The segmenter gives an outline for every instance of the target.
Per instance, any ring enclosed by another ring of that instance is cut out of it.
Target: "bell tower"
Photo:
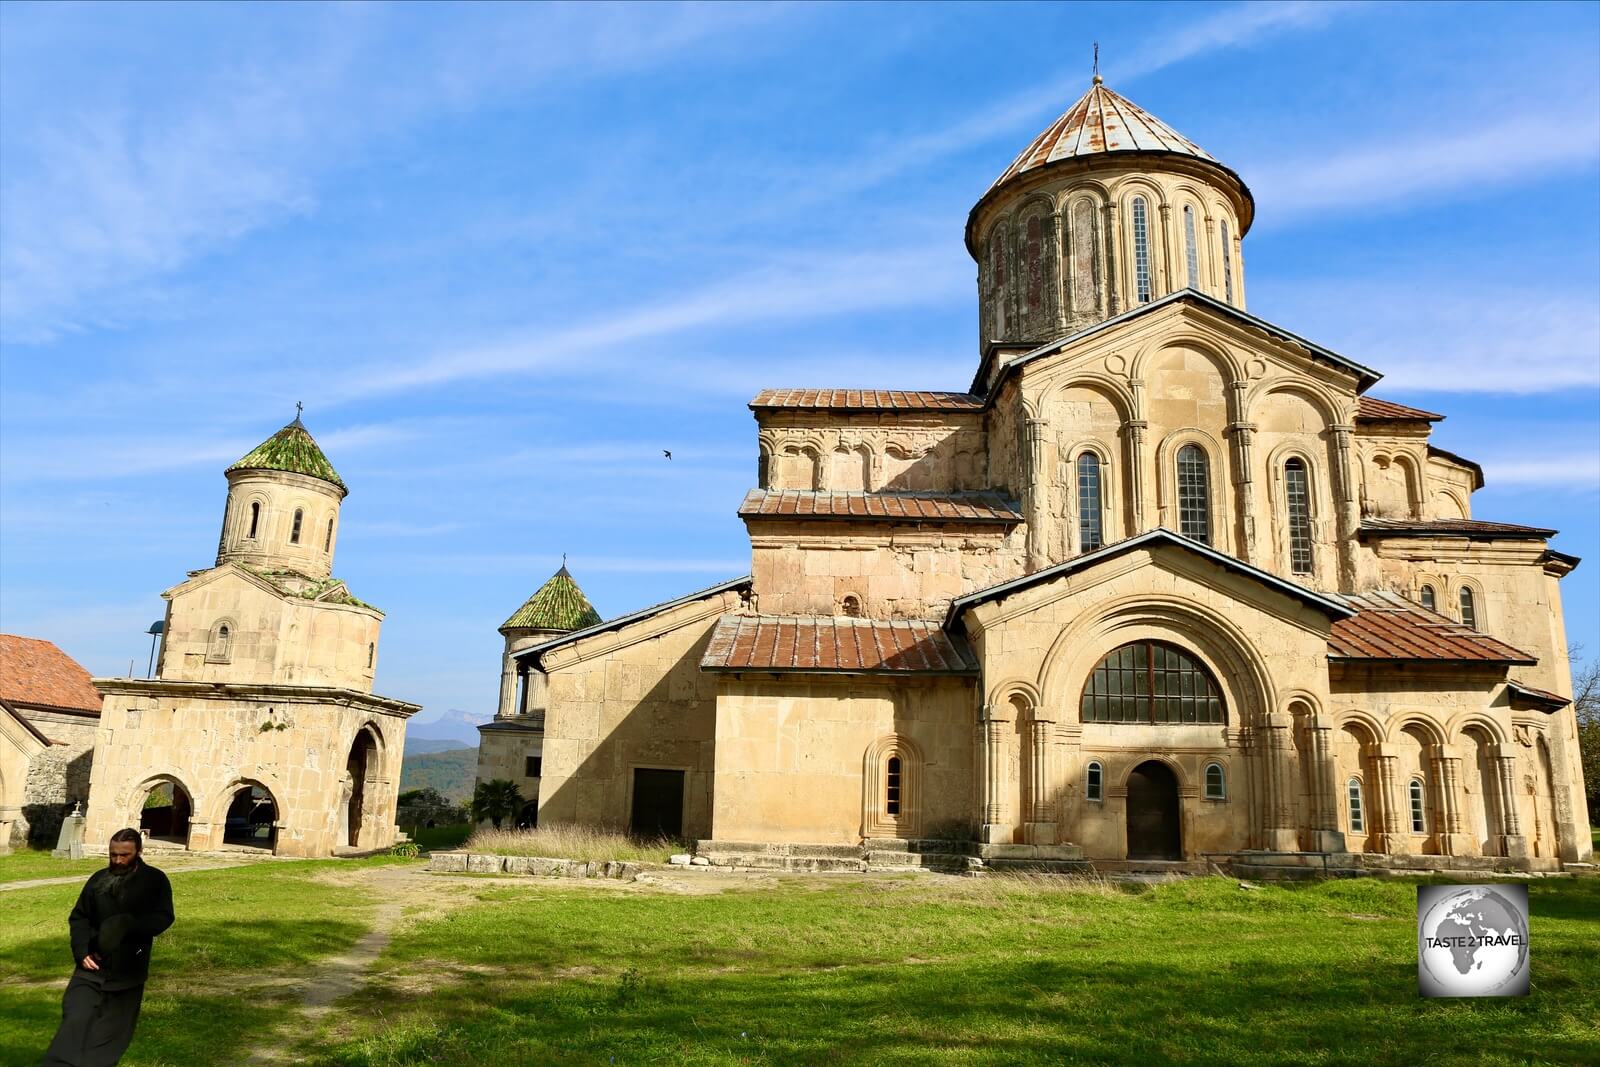
[[[298,412],[294,420],[226,469],[229,487],[216,564],[232,561],[270,572],[289,572],[313,579],[327,578],[331,573],[341,505],[348,489],[303,423]]]

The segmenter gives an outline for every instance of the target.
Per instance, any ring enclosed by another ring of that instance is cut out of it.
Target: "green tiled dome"
[[[588,601],[564,565],[502,625],[501,630],[528,629],[559,631],[572,631],[598,624],[603,620]]]
[[[293,421],[227,468],[227,472],[243,470],[279,470],[314,477],[331,483],[348,492],[347,487],[297,415]]]

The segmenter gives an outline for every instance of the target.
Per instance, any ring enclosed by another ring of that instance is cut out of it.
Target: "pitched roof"
[[[592,625],[529,647],[513,654],[515,660],[531,659],[535,664],[543,653],[597,635],[618,630],[681,606],[732,591],[747,590],[752,587],[752,576],[746,575],[674,599],[647,607],[626,615]]]
[[[1444,415],[1369,396],[1359,396],[1356,417],[1359,422],[1418,421],[1437,422],[1445,419]]]
[[[818,673],[977,674],[976,662],[962,640],[943,631],[937,623],[923,620],[877,620],[820,616],[744,616],[728,614],[720,619],[700,664],[703,671],[773,671]]]
[[[1530,705],[1539,710],[1558,711],[1573,702],[1571,698],[1552,692],[1523,684],[1513,680],[1508,680],[1507,689],[1513,708],[1519,704]]]
[[[1386,590],[1360,594],[1329,594],[1355,610],[1354,616],[1335,622],[1328,641],[1330,658],[1349,660],[1400,660],[1497,663],[1530,665],[1537,662],[1533,656]]]
[[[967,523],[1015,525],[1023,520],[1017,504],[994,491],[955,493],[923,491],[864,493],[835,493],[816,491],[752,489],[748,492],[738,511],[740,517],[746,519],[806,519],[848,521]]]
[[[271,470],[284,471],[308,476],[329,482],[348,492],[347,487],[297,415],[295,419],[227,468],[227,472],[242,470]]]
[[[760,392],[748,405],[753,410],[778,409],[850,411],[982,411],[984,398],[969,393],[921,391],[837,389],[767,389]]]
[[[1456,536],[1463,536],[1476,540],[1520,539],[1543,540],[1556,535],[1557,530],[1512,524],[1470,519],[1447,519],[1413,520],[1374,518],[1364,518],[1358,533],[1364,538]]]
[[[11,705],[55,708],[100,713],[101,696],[91,683],[89,672],[50,641],[0,633],[0,699]]]
[[[520,628],[559,631],[575,631],[601,623],[602,618],[589,602],[564,565],[549,579],[500,627],[501,631]]]

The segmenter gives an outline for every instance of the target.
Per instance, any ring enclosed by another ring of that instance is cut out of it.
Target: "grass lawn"
[[[78,860],[59,859],[52,857],[50,849],[20,848],[0,857],[0,883],[15,881],[50,878],[81,874],[86,875],[108,863],[105,857],[88,857]]]
[[[460,846],[471,834],[474,828],[471,823],[462,823],[429,828],[424,826],[408,831],[413,839],[424,851],[454,849]]]
[[[318,880],[348,864],[328,862],[264,863],[231,869],[177,874],[172,879],[177,925],[157,940],[136,1043],[123,1062],[131,1067],[236,1063],[237,1054],[290,1009],[287,994],[266,989],[240,995],[240,987],[301,967],[349,947],[367,928],[372,906],[364,889]],[[0,898],[0,1064],[37,1064],[58,1022],[62,989],[73,968],[65,921],[80,888],[75,884],[7,891]]]
[[[708,895],[476,884],[480,902],[403,929],[378,964],[381,975],[295,1053],[313,1064],[994,1064],[1121,1063],[1308,1064],[1408,1062],[1497,1064],[1600,1063],[1593,994],[1600,984],[1600,879],[1532,883],[1534,993],[1525,999],[1421,1000],[1415,989],[1415,881],[1360,880],[1242,890],[1234,879],[1200,879],[1129,890],[1102,886],[1068,889],[1043,881],[911,879],[894,881],[815,881]]]

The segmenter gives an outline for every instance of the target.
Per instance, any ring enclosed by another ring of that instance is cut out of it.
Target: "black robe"
[[[63,997],[63,1020],[44,1058],[43,1067],[113,1067],[131,1043],[140,1008],[153,938],[167,929],[174,921],[170,884],[165,874],[141,861],[126,875],[115,875],[109,868],[96,872],[86,883],[68,919],[75,970]],[[93,972],[82,967],[82,959],[93,954],[101,969]]]

